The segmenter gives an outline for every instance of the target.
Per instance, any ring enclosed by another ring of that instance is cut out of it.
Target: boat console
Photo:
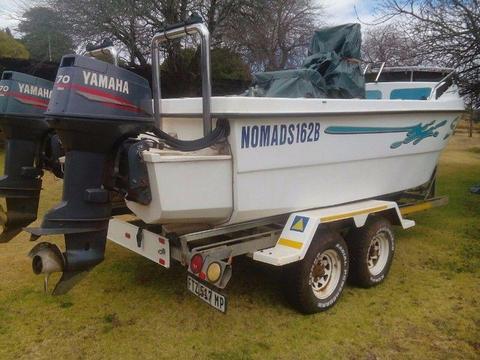
[[[455,73],[454,69],[435,67],[434,68],[417,66],[405,67],[385,67],[383,63],[379,68],[365,68],[366,90],[366,99],[416,100],[427,100],[432,98],[436,99],[441,96],[458,96],[458,90],[454,82]]]

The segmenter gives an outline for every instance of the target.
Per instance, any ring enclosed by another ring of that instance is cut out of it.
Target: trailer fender
[[[289,217],[275,246],[271,248],[260,250],[253,253],[253,259],[257,261],[267,263],[276,266],[281,266],[298,261],[302,260],[306,254],[317,230],[320,225],[325,224],[352,219],[355,226],[359,228],[364,226],[368,217],[373,214],[381,214],[388,218],[393,224],[400,225],[405,229],[414,226],[415,222],[411,220],[404,219],[397,203],[392,201],[372,200],[368,200],[344,205],[299,212],[292,213]]]

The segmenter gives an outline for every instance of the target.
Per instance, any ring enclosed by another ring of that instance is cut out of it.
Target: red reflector
[[[158,239],[160,244],[165,244],[165,239],[161,238]]]
[[[160,258],[159,260],[159,264],[164,265],[165,265],[165,260]]]
[[[199,275],[199,278],[203,280],[207,279],[206,278],[206,274],[203,272],[202,271]]]
[[[125,233],[125,238],[130,239],[131,237],[130,233],[125,232],[127,233]]]
[[[196,254],[191,258],[190,267],[192,273],[197,274],[200,272],[203,266],[203,259],[201,255],[200,254]]]

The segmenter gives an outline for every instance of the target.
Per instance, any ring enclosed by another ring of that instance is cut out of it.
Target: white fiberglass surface
[[[211,103],[211,112],[213,116],[232,115],[276,115],[287,116],[291,114],[356,113],[420,112],[429,111],[463,111],[464,105],[462,98],[450,97],[444,100],[378,100],[356,99],[316,99],[294,98],[262,98],[235,96],[229,97],[213,97]],[[165,117],[172,116],[202,116],[202,98],[179,98],[162,100],[162,113]]]
[[[346,113],[299,116],[236,116],[229,119],[230,127],[229,146],[232,158],[208,162],[212,168],[206,169],[203,161],[190,160],[186,174],[180,175],[180,163],[171,162],[173,168],[166,170],[161,159],[151,159],[153,168],[148,171],[152,182],[158,185],[154,193],[160,193],[168,187],[173,187],[158,197],[158,206],[149,214],[138,215],[143,218],[160,222],[165,218],[184,221],[186,216],[198,218],[207,214],[218,223],[223,215],[231,223],[249,220],[294,211],[327,206],[370,198],[411,188],[428,181],[443,149],[455,127],[457,114],[449,111],[433,112],[351,114]],[[165,117],[163,122],[169,132],[176,132],[180,138],[202,137],[202,118]],[[206,194],[205,187],[216,178],[210,197],[218,199],[222,204],[207,204],[204,198],[185,196],[186,188],[194,194]],[[185,200],[182,210],[167,205],[176,203],[180,197]],[[197,209],[199,214],[192,214],[190,209]],[[196,171],[200,172],[197,177],[191,175]],[[182,179],[188,181],[179,187]],[[202,179],[207,179],[205,184],[200,184]],[[217,189],[224,189],[221,196]],[[178,187],[179,192],[171,196]]]
[[[439,152],[416,154],[395,158],[371,159],[346,163],[326,164],[302,168],[278,169],[237,174],[234,201],[235,208],[230,222],[238,222],[306,209],[323,207],[366,199],[403,190],[417,186],[429,180],[438,158]]]

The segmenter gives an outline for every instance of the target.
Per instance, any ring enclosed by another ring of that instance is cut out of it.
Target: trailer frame
[[[413,196],[414,201],[369,200],[323,208],[313,209],[240,223],[195,231],[172,232],[167,226],[149,225],[137,220],[131,222],[113,218],[109,223],[108,239],[166,268],[170,268],[172,259],[187,267],[187,286],[192,293],[197,289],[201,296],[197,296],[222,312],[226,311],[227,297],[218,290],[224,289],[232,276],[232,259],[237,256],[246,255],[257,261],[276,266],[285,266],[302,260],[309,249],[315,234],[319,228],[342,232],[353,227],[362,228],[370,216],[383,216],[393,224],[408,228],[415,225],[414,221],[405,219],[404,216],[447,204],[449,198],[444,196],[418,200],[419,197]],[[207,270],[213,262],[221,275],[215,281],[209,281]],[[201,269],[192,269],[192,259],[198,255],[202,258]],[[296,219],[304,219],[304,227],[294,228]],[[413,199],[406,192],[404,198]]]

